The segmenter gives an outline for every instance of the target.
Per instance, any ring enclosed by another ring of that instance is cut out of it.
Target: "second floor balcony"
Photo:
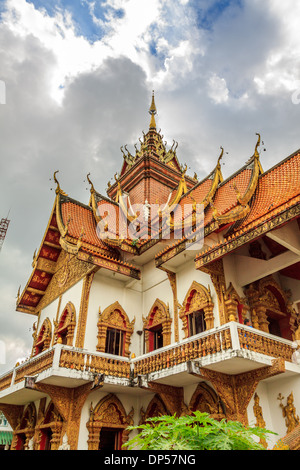
[[[136,390],[143,381],[143,386],[149,382],[156,382],[179,387],[197,381],[197,371],[204,368],[231,375],[239,374],[271,365],[273,360],[280,358],[285,361],[286,372],[290,374],[300,374],[300,366],[293,363],[292,357],[295,350],[295,343],[234,322],[229,323],[143,355],[129,358],[98,352],[93,352],[64,345],[58,344],[32,358],[0,377],[0,402],[7,403],[22,404],[32,399],[32,394],[37,392],[30,387],[28,380],[32,379],[35,384],[47,384],[62,387],[77,387],[90,381],[92,387],[102,387],[106,390],[116,386],[125,387],[129,390]]]

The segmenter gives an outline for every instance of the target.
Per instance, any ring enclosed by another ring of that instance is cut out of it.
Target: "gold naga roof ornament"
[[[56,190],[56,194],[61,194],[67,196],[67,195],[60,187],[59,181],[58,180],[56,176],[57,173],[59,173],[59,170],[57,170],[56,172],[55,170],[53,177],[54,181],[56,184],[57,185]]]
[[[257,186],[259,176],[263,173],[263,171],[260,162],[260,157],[258,149],[261,143],[261,137],[259,133],[255,133],[258,137],[257,144],[256,144],[254,153],[248,163],[249,165],[253,164],[254,165],[251,178],[249,182],[248,186],[243,197],[241,195],[236,186],[233,182],[233,186],[236,192],[238,202],[242,205],[246,206],[252,197]]]
[[[81,246],[82,242],[81,243],[82,235],[80,239],[80,243],[75,244],[68,242],[66,238],[68,234],[69,226],[71,219],[71,217],[69,214],[67,222],[65,225],[64,223],[61,211],[61,196],[68,196],[60,187],[59,182],[56,175],[59,171],[58,170],[54,172],[53,179],[57,185],[56,192],[56,199],[55,203],[56,213],[56,218],[59,231],[61,236],[59,241],[60,245],[64,250],[70,254],[77,254]]]
[[[95,198],[96,191],[92,182],[90,179],[90,173],[88,173],[86,179],[87,177],[87,180],[90,185],[90,192],[91,194],[89,204],[92,208],[94,217],[97,223],[101,220],[101,218],[98,213],[97,208],[97,206]]]
[[[218,159],[217,164],[215,168],[211,174],[211,177],[213,174],[213,181],[210,189],[208,193],[203,199],[201,202],[204,206],[205,209],[211,202],[215,194],[220,183],[223,182],[223,176],[221,170],[221,161],[224,155],[224,149],[221,145],[220,150],[221,148],[221,153]]]
[[[222,215],[218,214],[217,209],[211,200],[211,205],[213,209],[213,218],[220,224],[225,224],[234,222],[243,218],[248,214],[250,210],[250,206],[249,204],[258,184],[259,177],[263,172],[260,162],[260,157],[258,149],[261,143],[261,137],[259,133],[255,133],[258,137],[258,139],[255,148],[254,154],[246,164],[246,168],[252,166],[252,172],[250,180],[247,188],[243,196],[240,192],[235,182],[231,183],[237,198],[237,205],[228,212]]]

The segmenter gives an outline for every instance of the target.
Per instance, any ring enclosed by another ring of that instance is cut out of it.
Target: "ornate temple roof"
[[[150,236],[149,223],[144,224],[144,237],[134,240],[120,232],[121,221],[125,229],[139,217],[132,207],[138,203],[148,210],[148,205],[157,205],[156,212],[150,215],[160,221],[161,214],[175,207],[170,225],[171,235],[168,245],[156,255],[156,266],[162,266],[164,262],[184,250],[186,241],[184,236],[177,240],[172,240],[172,233],[182,221],[183,208],[189,205],[191,213],[185,213],[186,218],[190,217],[192,231],[194,210],[198,203],[204,206],[204,236],[217,232],[219,241],[212,246],[206,247],[195,255],[195,267],[199,269],[235,250],[242,245],[261,236],[267,231],[299,216],[300,184],[300,150],[265,172],[261,168],[259,151],[261,140],[259,134],[253,155],[242,168],[224,181],[220,163],[224,154],[223,147],[210,174],[200,181],[187,175],[187,167],[180,164],[176,152],[178,144],[174,141],[168,151],[162,134],[156,130],[156,115],[157,111],[153,94],[149,111],[151,118],[148,132],[140,140],[140,148],[136,148],[136,155],[131,155],[126,146],[121,148],[123,159],[120,173],[115,175],[115,183],[107,188],[107,197],[97,192],[89,174],[87,178],[90,185],[90,199],[87,205],[71,198],[61,189],[55,173],[54,178],[57,185],[55,201],[41,245],[33,260],[33,271],[22,294],[18,293],[17,310],[35,314],[46,304],[45,295],[50,289],[61,266],[59,261],[65,254],[87,264],[87,270],[102,268],[136,279],[140,277],[140,268],[126,262],[127,256],[138,256],[159,242],[164,227],[160,227],[156,238]],[[109,236],[103,240],[97,231],[100,223]]]

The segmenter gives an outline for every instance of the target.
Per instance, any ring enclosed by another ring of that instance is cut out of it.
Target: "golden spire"
[[[154,89],[152,93],[152,98],[151,105],[149,110],[150,116],[151,114],[151,119],[149,128],[150,130],[152,129],[156,130],[156,126],[155,117],[154,117],[157,112],[154,97]]]

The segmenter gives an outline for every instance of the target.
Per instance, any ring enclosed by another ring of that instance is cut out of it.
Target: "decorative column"
[[[72,388],[60,387],[39,383],[34,385],[34,389],[48,394],[63,420],[61,424],[55,424],[53,429],[54,433],[53,439],[55,440],[51,443],[51,447],[59,446],[62,436],[66,433],[68,437],[68,441],[72,450],[76,450],[78,441],[81,411],[87,397],[91,390],[91,383],[86,384],[73,389]],[[58,439],[59,427],[60,429],[60,438]]]
[[[226,408],[226,415],[228,420],[239,421],[245,425],[248,425],[247,408],[259,382],[264,379],[283,373],[285,370],[285,360],[280,358],[273,361],[272,365],[241,374],[233,375],[225,374],[204,368],[200,368],[200,374],[192,374],[194,375],[198,375],[211,383],[223,402]]]
[[[59,446],[60,446],[62,433],[63,422],[58,420],[51,423],[50,422],[50,427],[52,432],[51,443],[50,442],[51,448],[51,450],[58,450]]]
[[[214,318],[213,309],[214,305],[212,303],[208,303],[203,309],[205,315],[205,319],[207,331],[214,328]]]
[[[259,328],[260,330],[264,332],[269,333],[269,323],[267,319],[266,310],[267,310],[265,306],[257,304],[255,306],[255,310],[258,318]]]
[[[94,279],[95,271],[93,271],[84,278],[82,290],[81,301],[79,315],[77,331],[76,343],[76,347],[83,348],[84,344],[85,332],[86,327],[87,317],[89,298],[90,291],[93,279]]]
[[[214,286],[217,295],[219,311],[220,325],[227,323],[225,305],[224,297],[226,289],[225,277],[223,265],[223,260],[222,259],[213,262],[207,266],[203,267],[199,270],[209,275]]]

